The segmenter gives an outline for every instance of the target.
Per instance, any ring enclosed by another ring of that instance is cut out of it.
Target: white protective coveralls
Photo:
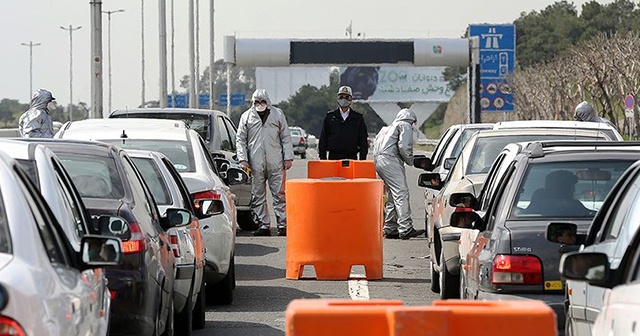
[[[611,126],[615,129],[617,128],[611,121],[605,118],[598,117],[593,107],[587,102],[583,101],[576,106],[574,115],[575,119],[580,121],[597,122],[605,123]]]
[[[401,109],[391,125],[382,128],[374,140],[373,158],[376,172],[384,182],[387,195],[385,206],[384,230],[386,234],[395,234],[404,235],[413,230],[409,194],[409,189],[407,184],[404,164],[413,165],[413,129],[412,125],[416,123],[417,118],[414,112],[408,109]]]
[[[256,110],[254,106],[243,113],[240,119],[237,132],[237,156],[239,162],[247,161],[251,167],[252,183],[252,195],[251,204],[254,221],[259,224],[261,229],[268,229],[270,225],[270,218],[266,201],[266,185],[268,181],[273,200],[273,205],[278,228],[286,228],[285,183],[286,178],[284,161],[293,160],[294,156],[290,135],[286,118],[282,110],[272,106],[266,90],[258,89],[253,93],[252,101],[261,100],[267,101],[269,113],[264,123]]]
[[[38,89],[34,94],[31,100],[29,109],[20,116],[18,125],[20,134],[22,137],[29,138],[53,138],[54,135],[52,119],[46,106],[55,99],[50,91],[43,89]]]

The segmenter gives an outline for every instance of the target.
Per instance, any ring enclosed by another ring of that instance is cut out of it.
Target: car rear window
[[[594,140],[603,138],[585,136],[545,134],[525,134],[517,135],[507,135],[487,137],[479,137],[474,145],[474,147],[467,163],[466,174],[468,175],[486,173],[488,172],[493,162],[501,151],[507,144],[514,143],[538,140]]]
[[[26,173],[29,178],[34,184],[40,190],[40,186],[38,176],[37,167],[35,161],[20,159],[16,160]]]
[[[134,113],[130,114],[123,114],[111,115],[110,118],[128,118],[126,117],[135,118],[162,119],[177,120],[183,121],[187,127],[196,131],[203,139],[207,140],[211,137],[208,136],[209,128],[209,116],[200,114],[174,113]]]
[[[158,205],[168,205],[172,204],[171,196],[167,186],[162,176],[162,174],[155,162],[150,158],[135,158],[131,158],[143,177],[144,181],[151,191],[153,197]]]
[[[586,161],[571,161],[547,163],[531,163],[527,169],[512,207],[511,218],[515,219],[534,218],[592,218],[600,208],[609,192],[622,174],[635,161],[629,160],[611,160],[602,159]]]
[[[89,155],[63,153],[57,152],[58,157],[69,174],[72,180],[82,197],[91,198],[100,198],[117,200],[124,197],[124,189],[123,182],[117,168],[115,161],[112,157],[105,157]]]
[[[12,252],[10,235],[5,208],[5,204],[3,200],[1,190],[0,191],[0,253],[10,253]]]
[[[155,151],[159,152],[167,156],[174,166],[179,172],[195,172],[195,165],[193,153],[193,149],[190,142],[186,141],[168,140],[135,140],[129,139],[123,144],[122,140],[101,140],[99,141],[110,143],[125,149],[137,149]]]

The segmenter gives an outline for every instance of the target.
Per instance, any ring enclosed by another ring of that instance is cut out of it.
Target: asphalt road
[[[267,237],[253,237],[250,232],[243,231],[238,233],[235,258],[237,285],[234,294],[234,303],[228,306],[209,306],[206,316],[207,324],[204,330],[194,331],[194,335],[265,336],[285,334],[285,313],[287,306],[291,300],[303,298],[328,298],[351,299],[348,281],[285,280],[285,269],[286,238],[277,236]],[[429,290],[430,284],[426,238],[422,237],[408,240],[384,240],[383,280],[358,282],[360,292],[364,291],[370,299],[391,299],[402,300],[405,305],[427,305],[437,296]],[[424,214],[423,191],[416,183],[420,171],[412,167],[407,167],[407,176],[410,188],[414,227],[424,229]],[[288,173],[287,179],[306,178],[306,170],[307,160],[296,159],[292,168]],[[308,159],[317,159],[317,153],[313,150],[308,150]],[[305,277],[314,273],[307,273],[305,268]]]

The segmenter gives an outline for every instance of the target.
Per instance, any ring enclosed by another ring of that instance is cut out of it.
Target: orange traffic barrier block
[[[434,301],[432,306],[403,306],[400,301],[386,301],[382,300],[358,301],[315,299],[292,300],[286,311],[286,336],[308,336],[322,335],[341,336],[361,335],[372,336],[410,336],[419,335],[442,336],[494,336],[509,335],[540,336],[557,336],[556,323],[556,316],[553,310],[542,301],[534,300],[500,301],[472,301],[460,300]]]
[[[382,200],[383,181],[373,179],[333,180],[311,179],[295,179],[286,181],[287,227],[286,279],[297,279],[301,277],[304,266],[314,265],[317,280],[345,280],[349,278],[352,266],[359,265],[364,266],[367,280],[382,279],[383,244],[382,239]]]
[[[317,160],[308,162],[308,178],[313,179],[332,177],[340,177],[348,179],[361,178],[367,178],[376,179],[377,177],[374,164],[372,160]]]

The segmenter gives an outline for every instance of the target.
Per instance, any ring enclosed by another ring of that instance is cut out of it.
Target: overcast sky
[[[459,37],[470,23],[511,23],[523,12],[543,9],[554,2],[550,0],[448,0],[444,1],[422,0],[353,0],[349,1],[327,0],[217,0],[215,4],[215,59],[223,58],[222,36],[234,34],[238,37],[322,38],[345,39],[345,29],[352,19],[354,36],[361,31],[368,38],[398,38]],[[69,102],[69,33],[59,26],[83,26],[73,34],[74,82],[74,103],[81,101],[90,104],[90,6],[88,0],[0,0],[0,98],[11,98],[26,102],[29,98],[29,48],[20,44],[32,41],[42,44],[33,48],[33,88],[49,88],[62,106]],[[113,108],[137,107],[141,101],[141,0],[103,0],[103,10],[125,9],[124,13],[112,14],[112,66]],[[158,33],[158,0],[144,0],[145,12],[146,100],[158,99]],[[188,0],[175,0],[176,82],[184,75],[188,74],[188,53],[187,26]],[[209,12],[210,0],[200,0],[200,72],[209,64]],[[103,18],[104,68],[104,107],[107,108],[108,81],[107,18],[105,14]],[[573,1],[579,7],[586,1]],[[172,0],[166,0],[168,12]],[[166,22],[170,33],[170,18]]]

